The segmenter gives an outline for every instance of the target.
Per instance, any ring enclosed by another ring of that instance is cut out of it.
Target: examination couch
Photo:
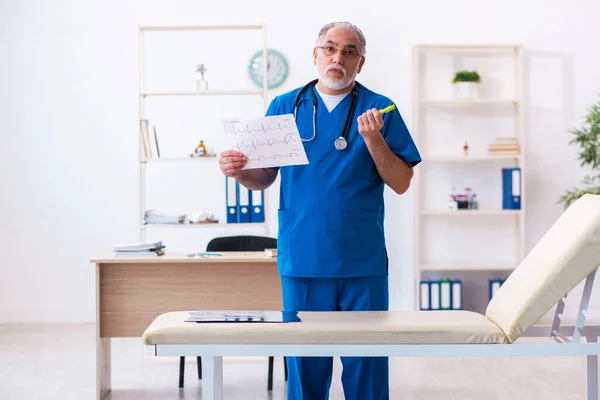
[[[511,356],[576,355],[586,357],[587,399],[598,400],[598,359],[600,345],[597,341],[600,330],[595,326],[586,326],[585,321],[596,269],[600,264],[600,196],[586,194],[566,209],[512,273],[490,301],[484,314],[461,310],[438,311],[336,312],[297,312],[300,322],[282,323],[187,323],[188,311],[160,314],[148,327],[142,337],[143,344],[154,347],[155,356],[201,356],[204,360],[202,400],[223,399],[222,356]],[[584,280],[576,321],[573,325],[562,324],[566,296]],[[522,343],[517,341],[521,336],[548,336],[553,340]],[[547,326],[535,324],[550,311],[556,306],[552,324]]]

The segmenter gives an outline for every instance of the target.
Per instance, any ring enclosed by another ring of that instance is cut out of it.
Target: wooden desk
[[[198,258],[189,258],[182,254],[166,254],[160,257],[122,257],[111,255],[95,258],[90,261],[96,264],[96,287],[97,399],[103,399],[111,388],[111,337],[140,337],[154,318],[165,312],[210,309],[249,309],[282,310],[281,284],[277,269],[276,258],[267,257],[263,252],[222,253],[222,257]]]

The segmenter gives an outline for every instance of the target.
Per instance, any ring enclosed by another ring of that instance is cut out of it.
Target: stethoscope
[[[294,103],[294,118],[297,119],[297,115],[298,107],[302,101],[308,100],[312,102],[313,108],[313,136],[308,139],[300,139],[304,142],[311,142],[316,136],[316,118],[317,104],[318,104],[316,96],[314,92],[314,88],[319,79],[315,79],[301,88],[296,97]],[[341,136],[334,141],[335,150],[342,151],[347,148],[347,139],[356,103],[357,95],[357,84],[356,82],[351,92],[352,98],[350,107]],[[301,99],[301,95],[306,91],[310,91],[311,99],[307,97]]]

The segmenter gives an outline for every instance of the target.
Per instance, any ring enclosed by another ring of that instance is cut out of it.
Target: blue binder
[[[426,280],[422,280],[421,282],[420,280],[420,297],[419,295],[420,301],[420,310],[431,310],[431,301],[430,286],[430,282]]]
[[[454,310],[461,310],[462,308],[462,281],[458,280],[455,280],[451,281],[451,299],[452,305],[451,309]]]
[[[430,310],[440,310],[441,308],[441,301],[440,296],[441,292],[440,287],[441,282],[436,280],[431,280],[433,281],[429,281],[430,304]]]
[[[236,190],[238,193],[238,222],[243,223],[249,223],[250,221],[251,210],[250,205],[250,192],[247,188],[240,184],[236,180]]]
[[[502,208],[508,210],[520,210],[521,208],[521,168],[502,168]]]
[[[497,291],[501,286],[504,282],[504,280],[494,279],[490,279],[489,282],[489,300],[491,300]]]
[[[234,178],[229,177],[225,176],[226,184],[226,205],[227,223],[235,223],[239,222],[239,192],[237,182]]]
[[[255,223],[260,223],[264,222],[265,218],[264,213],[264,191],[252,190],[254,191],[250,191],[250,205],[251,211],[250,222]]]
[[[440,284],[440,292],[439,296],[440,300],[440,309],[444,310],[448,310],[452,309],[452,282],[448,279],[443,279],[439,282]]]

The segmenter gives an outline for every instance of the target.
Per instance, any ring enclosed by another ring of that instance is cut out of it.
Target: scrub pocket
[[[293,231],[294,233],[294,211],[290,210],[283,210],[279,209],[278,212],[279,229],[278,236],[278,251],[285,254],[289,257],[290,253],[290,247],[294,242]]]
[[[380,249],[385,247],[383,231],[380,227],[376,211],[352,210],[343,210],[342,215],[340,235],[341,233],[340,242],[342,245],[342,253],[347,257],[351,259],[371,259],[379,254]]]

